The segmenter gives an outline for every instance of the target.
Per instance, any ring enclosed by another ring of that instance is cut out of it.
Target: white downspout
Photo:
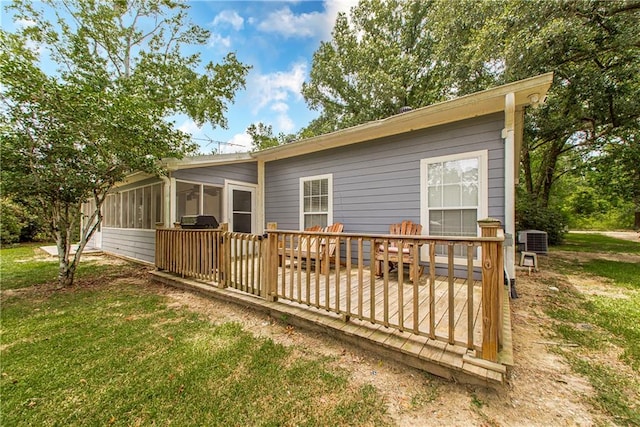
[[[515,94],[512,92],[505,95],[505,127],[502,135],[505,141],[504,170],[505,168],[505,222],[504,227],[505,235],[511,236],[510,242],[505,243],[505,267],[509,278],[515,278],[515,191],[517,166],[515,163],[516,156],[515,149],[515,131],[516,117]]]

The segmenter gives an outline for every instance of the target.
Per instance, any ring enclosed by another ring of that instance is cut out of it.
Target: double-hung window
[[[333,223],[333,205],[332,182],[332,174],[323,175],[300,178],[300,220],[301,228],[304,229],[314,226],[326,227],[328,225]]]
[[[478,236],[477,220],[487,216],[487,150],[426,159],[421,160],[422,223],[426,224],[428,236]],[[455,256],[465,256],[464,247],[456,246]],[[437,255],[446,255],[446,247],[437,247]]]

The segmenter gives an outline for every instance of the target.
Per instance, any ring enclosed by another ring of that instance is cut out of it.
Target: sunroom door
[[[230,231],[245,233],[256,233],[255,217],[256,203],[256,186],[237,184],[229,184],[228,187],[228,219]]]

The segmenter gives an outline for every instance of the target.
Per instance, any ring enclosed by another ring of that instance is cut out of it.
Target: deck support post
[[[502,242],[496,241],[484,241],[481,243],[482,253],[482,358],[493,362],[497,362],[500,330],[500,314],[501,300],[500,302],[501,287],[504,281],[504,275],[502,257]],[[498,230],[500,226],[500,221],[492,218],[489,218],[478,221],[481,231],[481,237],[486,238],[494,238],[498,237]]]
[[[270,231],[277,230],[277,223],[271,222],[267,224],[267,249],[264,257],[266,265],[265,268],[264,294],[265,298],[269,301],[277,301],[277,285],[279,264],[278,259],[279,255],[278,250],[278,234]]]

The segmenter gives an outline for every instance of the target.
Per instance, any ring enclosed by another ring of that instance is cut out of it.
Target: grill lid
[[[214,228],[218,228],[219,224],[216,218],[212,215],[186,215],[181,217],[180,224],[182,228],[191,229]]]

